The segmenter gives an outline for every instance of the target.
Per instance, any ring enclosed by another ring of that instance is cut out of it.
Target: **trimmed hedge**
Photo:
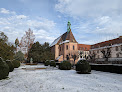
[[[48,61],[45,61],[44,65],[46,66],[50,65],[50,61],[46,60]]]
[[[16,60],[13,60],[12,62],[14,66],[14,68],[18,68],[20,65],[20,61]]]
[[[50,66],[56,67],[56,65],[55,61],[50,61]]]
[[[90,73],[91,71],[91,67],[87,61],[85,60],[79,60],[76,65],[76,71],[82,73]]]
[[[106,64],[95,64],[91,65],[91,68],[92,70],[101,71],[115,73],[122,74],[122,66],[118,64],[119,65],[114,65],[110,64],[112,65]]]
[[[0,57],[0,80],[3,79],[5,79],[9,74],[9,67],[6,63],[5,61],[4,63]]]
[[[71,68],[71,63],[68,61],[62,61],[59,65],[59,69],[62,70],[70,70]]]
[[[6,62],[9,67],[9,72],[12,72],[14,70],[14,66],[12,62],[10,60],[6,60]]]

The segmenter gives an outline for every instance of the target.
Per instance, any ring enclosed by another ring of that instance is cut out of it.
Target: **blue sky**
[[[67,31],[67,25],[68,19],[71,23],[71,29],[77,41],[82,44],[92,44],[103,41],[115,38],[121,35],[122,35],[122,8],[121,3],[122,5],[122,0],[0,0],[0,31],[2,31],[9,37],[9,41],[13,43],[14,43],[15,39],[18,37],[20,41],[21,38],[30,27],[33,31],[36,37],[35,41],[39,41],[41,43],[48,42],[50,43],[55,39],[62,34]]]

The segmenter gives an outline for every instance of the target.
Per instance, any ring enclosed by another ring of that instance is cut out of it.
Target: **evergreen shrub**
[[[50,61],[48,60],[46,61],[45,61],[44,65],[46,66],[50,65]]]
[[[71,63],[68,61],[65,60],[63,61],[59,64],[59,69],[62,70],[70,70],[71,68]]]
[[[84,73],[90,73],[91,71],[91,67],[87,61],[85,60],[79,60],[76,65],[76,71],[82,73],[86,74]]]
[[[56,64],[54,60],[51,60],[50,62],[50,66],[56,67]]]
[[[14,68],[18,68],[20,65],[20,61],[16,60],[13,60],[12,62],[14,66]]]
[[[9,67],[6,63],[6,62],[3,61],[1,57],[0,59],[0,80],[3,79],[5,79],[9,74]]]
[[[9,67],[9,72],[12,72],[14,70],[14,66],[12,62],[10,60],[6,60],[6,62]]]

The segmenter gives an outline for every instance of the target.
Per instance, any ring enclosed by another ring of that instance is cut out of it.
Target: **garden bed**
[[[24,70],[38,70],[45,69],[47,68],[21,68]]]
[[[34,64],[28,63],[25,64],[28,65],[37,65],[37,63],[32,63]]]

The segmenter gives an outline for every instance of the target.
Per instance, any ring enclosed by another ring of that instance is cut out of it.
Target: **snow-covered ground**
[[[34,66],[24,65],[26,66],[21,66],[20,68],[16,69],[12,72],[10,73],[9,78],[4,80],[0,80],[0,92],[122,92],[122,75],[120,74],[111,73],[105,72],[96,71],[92,71],[91,74],[77,74],[75,70],[59,70],[56,68],[52,69],[54,68],[47,67],[47,69],[38,70],[34,70],[35,67],[40,68],[40,67],[42,68],[46,66],[40,65],[32,65]],[[23,70],[22,68],[26,68],[25,67],[30,70]],[[31,69],[32,67],[32,71]]]

